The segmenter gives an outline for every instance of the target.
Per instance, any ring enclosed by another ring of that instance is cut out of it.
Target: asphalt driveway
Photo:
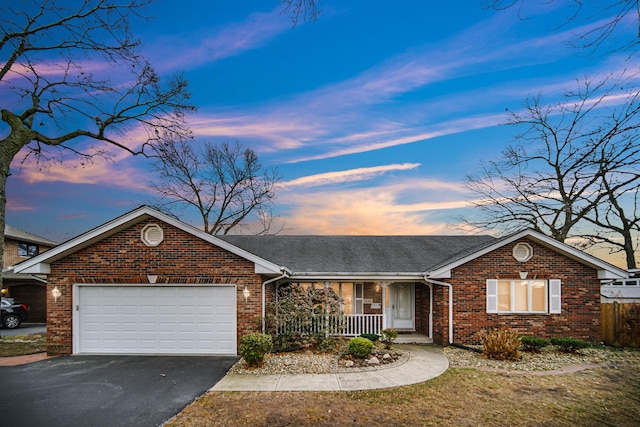
[[[15,329],[0,328],[0,336],[4,337],[6,336],[29,335],[27,334],[46,333],[46,324],[28,323],[23,323]]]
[[[206,357],[194,356],[65,356],[20,366],[0,367],[0,425],[7,426],[135,426],[158,426],[172,417],[218,382],[238,358],[215,356]]]

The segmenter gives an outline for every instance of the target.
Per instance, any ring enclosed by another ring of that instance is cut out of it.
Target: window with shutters
[[[492,313],[560,313],[561,309],[560,300],[560,280],[548,280],[533,279],[529,280],[511,279],[491,279],[487,281],[487,312]]]

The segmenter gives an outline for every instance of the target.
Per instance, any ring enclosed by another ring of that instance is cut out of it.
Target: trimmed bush
[[[348,345],[348,349],[349,353],[355,357],[360,358],[366,358],[371,352],[373,348],[373,344],[371,340],[361,337],[355,337],[349,341]]]
[[[380,337],[379,335],[375,334],[363,333],[365,334],[361,334],[360,337],[366,338],[373,342],[376,342]]]
[[[389,328],[381,331],[382,335],[382,337],[381,341],[383,342],[386,349],[391,349],[391,346],[393,342],[398,336],[398,332],[393,329]]]
[[[586,341],[574,338],[568,337],[561,337],[559,338],[551,338],[550,343],[559,349],[559,351],[567,353],[576,353],[579,349],[587,348],[592,345]]]
[[[242,336],[240,340],[239,352],[245,361],[249,366],[256,366],[263,362],[265,356],[272,348],[272,339],[270,335],[258,333],[253,333]]]
[[[521,341],[522,349],[527,352],[540,353],[542,348],[546,347],[550,345],[550,340],[539,337],[531,336],[520,336]]]
[[[480,331],[478,334],[483,346],[483,355],[488,358],[498,360],[519,360],[521,357],[519,353],[519,349],[521,342],[517,332],[508,328],[488,328],[490,329]]]
[[[323,353],[336,353],[340,348],[343,344],[343,340],[339,337],[331,337],[317,336],[313,344],[313,348],[318,352]]]

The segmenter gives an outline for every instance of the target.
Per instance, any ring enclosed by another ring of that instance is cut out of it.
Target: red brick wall
[[[70,354],[72,350],[72,284],[95,283],[107,285],[148,283],[147,274],[158,275],[157,283],[181,284],[237,284],[237,331],[238,339],[249,330],[257,330],[261,313],[261,277],[253,272],[255,264],[160,221],[154,220],[142,222],[77,252],[53,264],[48,279],[47,353],[52,354]],[[141,242],[141,229],[150,222],[160,225],[164,231],[164,241],[156,247],[148,247]],[[56,285],[63,295],[55,303],[50,292]],[[243,294],[245,285],[249,290],[250,295],[246,304]]]
[[[451,279],[445,280],[453,285],[454,307],[454,342],[465,344],[478,344],[476,333],[484,328],[506,326],[514,329],[523,334],[545,337],[562,337],[567,336],[600,342],[600,286],[596,271],[539,244],[523,239],[533,247],[533,256],[528,262],[520,263],[512,257],[512,249],[517,242],[507,245],[461,266],[453,270]],[[486,314],[486,279],[509,278],[519,278],[519,271],[528,271],[528,278],[549,279],[560,279],[562,283],[561,294],[562,314]],[[447,342],[447,307],[448,295],[445,287],[434,285],[434,341],[443,344]]]
[[[430,305],[429,296],[430,298],[429,286],[423,283],[415,283],[415,324],[416,332],[428,335],[429,331],[429,315]]]
[[[371,299],[375,303],[382,304],[382,293],[383,289],[379,284],[372,282],[365,282],[363,286],[364,290],[364,299]],[[375,309],[371,308],[371,304],[363,304],[364,310],[364,314],[382,314],[382,305],[380,309]]]
[[[448,288],[443,286],[434,284],[433,287],[433,314],[432,318],[433,324],[433,341],[438,344],[447,345],[448,341],[448,303],[449,297]]]

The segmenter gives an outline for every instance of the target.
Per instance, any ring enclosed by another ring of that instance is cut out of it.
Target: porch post
[[[325,317],[324,321],[325,325],[325,332],[324,334],[326,339],[329,335],[329,324],[328,303],[328,290],[330,286],[330,282],[326,281],[324,282],[325,292]]]
[[[382,288],[382,330],[388,329],[387,328],[387,323],[386,316],[387,318],[386,312],[387,314],[386,301],[386,290],[390,283],[388,282],[381,282],[379,283]]]

